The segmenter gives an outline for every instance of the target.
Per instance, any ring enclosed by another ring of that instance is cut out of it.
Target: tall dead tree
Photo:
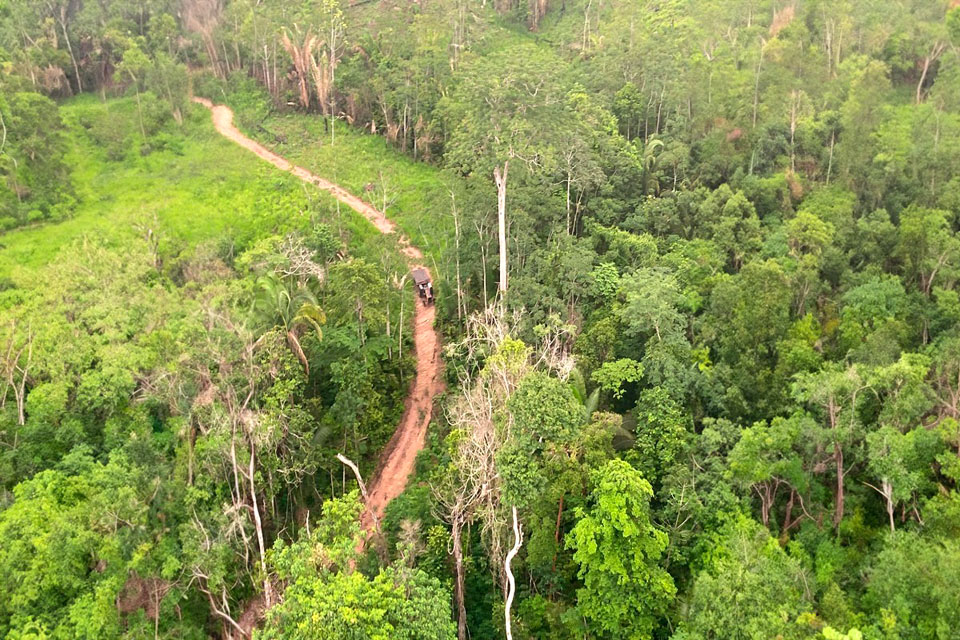
[[[342,11],[338,0],[322,0],[321,4],[324,18],[324,29],[328,79],[327,84],[327,99],[329,106],[331,144],[335,144],[335,133],[334,120],[337,115],[335,85],[335,74],[344,46],[345,24]]]
[[[219,23],[223,8],[221,0],[189,0],[182,3],[181,17],[185,28],[190,31],[200,35],[212,69],[217,77],[225,78],[229,70],[229,61],[221,60],[221,56],[214,38],[215,30]]]
[[[756,129],[758,111],[761,73],[764,56],[764,49],[767,43],[766,38],[759,37],[759,50],[758,59],[755,71],[753,104],[752,121],[752,127]]]
[[[287,30],[283,31],[280,38],[281,44],[291,58],[297,78],[300,105],[305,109],[310,108],[310,92],[309,83],[312,69],[316,64],[313,59],[313,52],[317,43],[317,39],[308,28],[305,34],[295,34],[295,41]]]
[[[922,71],[917,85],[915,98],[916,104],[920,104],[923,100],[924,93],[923,88],[931,66],[939,59],[946,49],[947,43],[941,40],[937,40],[931,46],[929,50],[922,60]]]
[[[195,355],[182,365],[185,377],[197,377],[203,391],[189,406],[191,424],[195,425],[198,439],[205,438],[210,445],[196,462],[199,473],[217,477],[230,491],[219,518],[193,513],[192,524],[208,548],[218,547],[232,549],[251,583],[259,585],[265,610],[277,601],[266,559],[266,553],[272,541],[266,514],[272,504],[273,478],[270,466],[263,458],[278,455],[284,460],[289,438],[296,437],[285,423],[274,429],[276,414],[265,420],[257,400],[259,392],[273,383],[276,368],[272,358],[287,357],[282,332],[271,332],[258,339],[244,327],[236,323],[227,310],[211,306],[203,309],[204,339],[198,343]],[[234,637],[250,637],[231,610],[231,585],[213,587],[206,576],[215,574],[202,557],[188,569],[194,582],[207,597],[212,610]],[[290,469],[299,477],[303,470]]]
[[[26,334],[22,341],[18,340],[18,324],[14,321],[11,325],[3,360],[0,364],[2,368],[2,378],[0,390],[0,408],[5,406],[8,396],[12,392],[17,414],[17,424],[21,426],[25,425],[25,402],[27,394],[27,385],[32,359],[34,335],[28,327]]]
[[[319,9],[320,13],[312,19],[314,23],[302,35],[298,26],[294,25],[293,33],[286,29],[281,34],[280,43],[290,56],[297,79],[300,105],[306,110],[311,106],[311,82],[322,114],[330,118],[328,126],[331,136],[331,145],[335,140],[333,120],[336,116],[336,101],[335,86],[336,70],[344,49],[345,24],[338,0],[321,0]]]
[[[47,6],[48,10],[56,23],[60,26],[71,62],[74,69],[77,85],[77,93],[83,93],[82,78],[80,72],[76,56],[72,45],[67,26],[69,2],[65,2],[61,4],[47,0]]]
[[[461,392],[446,412],[451,426],[463,434],[452,454],[451,472],[443,477],[443,483],[432,486],[440,509],[440,517],[451,525],[451,552],[454,557],[454,594],[458,620],[458,639],[465,640],[467,636],[464,594],[463,530],[470,523],[479,518],[491,563],[498,574],[503,567],[504,554],[502,538],[506,523],[500,501],[500,485],[496,465],[496,456],[502,444],[503,434],[496,427],[495,416],[526,369],[526,361],[522,361],[515,370],[509,370],[500,364],[489,367],[483,375],[472,378],[465,374],[461,381]],[[469,355],[497,348],[509,335],[510,322],[497,306],[467,317],[465,338],[457,346]],[[506,582],[501,579],[501,585],[506,594]]]
[[[505,298],[507,290],[507,253],[508,249],[506,238],[506,196],[509,160],[505,160],[501,166],[494,167],[494,177],[497,189],[498,215],[499,268],[499,284],[498,288],[501,299]]]
[[[457,305],[457,315],[458,325],[462,320],[462,316],[465,310],[461,276],[460,249],[460,224],[458,210],[457,210],[455,193],[450,190],[451,202],[451,209],[454,223],[455,237],[455,271],[456,283]]]
[[[528,26],[531,31],[537,31],[539,27],[540,22],[545,15],[548,7],[548,0],[528,0]]]
[[[331,75],[330,62],[326,52],[319,53],[319,59],[310,54],[309,59],[310,70],[314,82],[314,86],[321,109],[322,115],[329,115],[330,107]]]
[[[538,367],[555,371],[562,376],[571,366],[558,350],[557,335],[548,335],[537,348],[507,349],[497,358],[486,358],[482,373],[472,377],[466,374],[461,377],[461,392],[446,411],[451,427],[461,434],[451,454],[452,462],[449,469],[433,487],[439,509],[438,515],[451,526],[451,552],[454,562],[454,595],[458,621],[458,638],[466,640],[467,634],[464,596],[463,531],[471,522],[479,521],[490,564],[499,583],[506,603],[508,638],[510,631],[509,617],[516,585],[511,566],[523,543],[522,528],[516,506],[502,503],[500,475],[496,463],[498,453],[511,436],[509,427],[499,420],[509,397],[528,373]],[[466,318],[465,339],[452,347],[464,353],[465,361],[473,361],[481,354],[497,353],[519,322],[519,315],[507,316],[498,304]],[[508,549],[507,536],[513,537]]]

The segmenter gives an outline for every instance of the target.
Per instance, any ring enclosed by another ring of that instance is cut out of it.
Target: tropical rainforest
[[[0,0],[0,640],[146,638],[314,639],[949,640],[960,632],[960,1],[935,0]],[[422,388],[423,334],[437,331],[435,385]],[[437,293],[429,318],[409,270],[429,268]],[[232,111],[238,132],[229,140],[217,115]],[[400,425],[423,419],[424,432],[409,440]],[[406,455],[411,468],[398,474],[387,460]]]

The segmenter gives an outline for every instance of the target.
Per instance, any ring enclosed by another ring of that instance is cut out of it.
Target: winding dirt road
[[[415,303],[414,334],[414,345],[417,363],[415,376],[405,403],[405,409],[399,425],[383,452],[372,480],[368,485],[368,500],[363,518],[364,527],[371,531],[373,526],[371,512],[381,519],[387,504],[403,491],[413,470],[416,456],[425,444],[427,427],[431,419],[434,398],[445,389],[441,376],[440,342],[434,327],[435,307],[422,305],[419,300]],[[240,132],[233,124],[233,113],[226,105],[215,105],[208,99],[194,96],[193,101],[210,109],[214,126],[219,133],[280,169],[324,190],[368,219],[382,234],[396,234],[396,226],[383,213],[341,187],[291,163]],[[407,256],[409,269],[420,268],[429,271],[423,261],[422,253],[401,234],[397,237],[403,253]]]

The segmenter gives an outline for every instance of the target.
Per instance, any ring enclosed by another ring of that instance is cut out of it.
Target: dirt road
[[[387,504],[404,490],[414,467],[416,455],[424,446],[427,427],[431,419],[434,397],[445,389],[441,376],[440,343],[434,327],[435,307],[423,305],[418,299],[415,304],[414,346],[417,363],[415,376],[405,403],[405,410],[396,431],[384,450],[373,478],[368,484],[369,499],[363,521],[364,527],[371,530],[373,523],[370,512],[382,517]],[[210,109],[214,126],[219,133],[278,168],[326,191],[368,219],[381,233],[390,234],[396,233],[396,226],[378,210],[341,187],[289,162],[240,132],[233,124],[233,112],[225,105],[214,105],[209,99],[194,97],[193,101]],[[423,254],[401,234],[397,239],[407,257],[410,269],[419,268],[429,271],[422,262]]]

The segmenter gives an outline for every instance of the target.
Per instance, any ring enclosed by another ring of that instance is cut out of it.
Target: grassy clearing
[[[80,203],[73,216],[66,221],[15,230],[0,237],[0,278],[17,279],[17,272],[37,269],[53,261],[63,247],[95,237],[122,252],[132,235],[143,233],[143,227],[160,231],[162,253],[175,252],[209,241],[228,240],[238,251],[261,236],[307,227],[312,219],[321,219],[338,227],[354,254],[380,256],[385,252],[383,239],[366,220],[346,207],[337,208],[331,197],[270,166],[215,133],[205,108],[192,107],[182,128],[168,122],[147,140],[148,151],[138,130],[135,102],[131,98],[101,102],[90,95],[70,101],[61,109],[74,147],[70,160]]]
[[[378,208],[383,210],[383,193],[387,194],[387,216],[396,222],[413,243],[423,251],[428,261],[439,262],[454,234],[450,194],[445,177],[437,167],[416,161],[395,149],[382,137],[366,134],[341,122],[336,122],[335,141],[331,144],[329,131],[325,129],[323,119],[314,114],[271,114],[262,123],[263,130],[248,133],[289,160],[339,184]]]

